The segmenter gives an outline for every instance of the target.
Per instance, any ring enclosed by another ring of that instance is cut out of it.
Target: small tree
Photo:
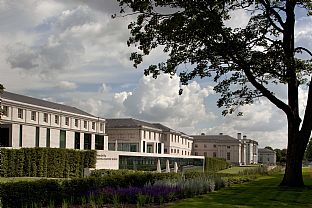
[[[164,62],[152,65],[145,69],[144,75],[152,74],[156,78],[161,72],[168,73],[172,75],[178,73],[183,84],[196,77],[212,77],[216,84],[214,88],[221,96],[217,103],[218,107],[225,107],[223,114],[233,113],[238,106],[253,103],[254,98],[263,96],[286,114],[288,125],[288,140],[286,170],[281,185],[290,186],[303,186],[302,169],[302,159],[312,130],[312,89],[311,84],[308,90],[308,97],[304,117],[300,118],[299,109],[298,89],[300,85],[310,83],[312,67],[311,61],[297,58],[295,54],[305,52],[312,56],[311,52],[302,46],[295,46],[295,35],[294,30],[296,21],[295,16],[298,6],[308,14],[312,14],[312,4],[310,0],[211,0],[192,1],[180,0],[116,0],[120,3],[121,13],[130,12],[125,15],[132,14],[137,15],[137,19],[129,24],[131,35],[128,41],[128,45],[137,45],[140,52],[133,52],[130,58],[134,63],[135,67],[143,61],[143,57],[148,54],[159,45],[164,46],[164,51],[170,57]],[[230,19],[230,11],[244,10],[250,14],[250,19],[246,27],[234,29],[225,25],[226,20]],[[278,83],[288,88],[288,102],[286,103],[272,92],[269,87]],[[178,70],[180,64],[189,64],[189,70]]]

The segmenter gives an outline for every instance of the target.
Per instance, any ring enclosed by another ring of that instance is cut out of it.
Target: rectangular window
[[[230,152],[227,152],[227,160],[230,160]]]
[[[147,153],[153,153],[153,145],[149,144],[147,144]]]
[[[78,127],[78,119],[75,119],[75,127]]]
[[[84,128],[87,129],[87,121],[84,121]]]
[[[86,134],[85,132],[84,137],[84,148],[85,150],[88,149],[90,150],[91,148],[91,134]]]
[[[31,120],[36,121],[36,112],[35,111],[31,111]]]
[[[18,108],[18,118],[23,119],[23,109]]]
[[[188,148],[190,148],[190,143],[188,141]]]
[[[196,149],[198,146],[197,144],[194,145]]]
[[[2,113],[2,115],[8,117],[9,113],[9,111],[8,106],[3,106]]]
[[[95,130],[95,122],[92,122],[92,129]]]
[[[66,131],[64,130],[60,130],[60,148],[66,148]]]
[[[68,126],[69,126],[69,117],[65,117],[65,125]]]
[[[143,152],[146,152],[145,147],[146,142],[144,140],[143,142]]]
[[[44,113],[43,115],[43,119],[46,124],[48,121],[48,113]]]
[[[102,135],[95,135],[95,149],[98,150],[104,150],[104,136]]]
[[[173,153],[173,149],[171,149],[171,153]]]
[[[137,149],[138,145],[136,144],[130,144],[130,152],[137,152],[138,151],[138,147]]]
[[[20,125],[19,134],[19,147],[22,147],[23,135],[23,127],[24,126]]]
[[[213,152],[213,157],[216,157],[216,152]]]
[[[100,125],[100,131],[104,131],[104,124],[102,122]]]
[[[217,147],[214,143],[213,147],[216,148]]]
[[[39,147],[39,137],[40,139],[39,135],[40,131],[39,127],[36,127],[35,140],[35,147]]]
[[[50,128],[47,128],[46,137],[46,147],[49,148],[50,146]]]
[[[227,146],[227,147],[229,150],[231,146]]]
[[[80,133],[79,132],[75,132],[74,148],[76,149],[80,149]]]
[[[204,144],[204,148],[207,148],[207,146],[208,145]]]
[[[55,124],[59,124],[59,116],[57,115],[55,115]]]
[[[158,143],[158,153],[161,154],[161,143]]]
[[[195,152],[195,156],[198,156],[198,152]]]
[[[164,148],[164,152],[166,155],[167,151],[167,148]]]
[[[115,151],[115,143],[109,143],[108,146],[108,150]]]

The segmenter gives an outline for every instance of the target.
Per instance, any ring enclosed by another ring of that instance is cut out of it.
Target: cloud
[[[67,90],[73,90],[78,88],[76,87],[78,87],[76,83],[68,81],[61,81],[57,84],[57,88]]]

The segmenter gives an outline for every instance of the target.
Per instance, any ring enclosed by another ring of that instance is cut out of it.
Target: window
[[[55,124],[59,124],[59,116],[57,115],[55,115]]]
[[[173,149],[171,149],[171,153],[173,153]]]
[[[100,125],[100,131],[104,131],[104,124],[102,122]]]
[[[115,143],[109,143],[108,146],[108,150],[115,151]]]
[[[24,126],[20,125],[19,134],[19,147],[22,147],[23,135],[23,127]]]
[[[50,146],[50,130],[51,129],[47,128],[46,137],[46,147],[49,148]]]
[[[60,148],[66,148],[66,131],[64,130],[60,130]]]
[[[177,153],[179,153],[179,149],[178,148]]]
[[[31,111],[31,120],[36,121],[36,112],[35,111]]]
[[[196,149],[198,146],[197,144],[194,145]]]
[[[204,152],[204,156],[207,157],[207,152]]]
[[[87,129],[87,121],[84,121],[84,128]]]
[[[216,157],[216,152],[213,152],[213,157]]]
[[[147,142],[143,141],[143,152],[145,152],[145,147],[146,143]]]
[[[78,119],[75,119],[75,127],[78,127]]]
[[[75,148],[76,149],[80,149],[80,133],[79,132],[75,132],[74,149]]]
[[[188,141],[188,148],[190,148],[190,143]]]
[[[84,149],[89,149],[90,151],[91,147],[91,134],[86,134],[85,132],[84,137]]]
[[[65,125],[68,126],[69,126],[69,117],[65,117]]]
[[[161,154],[161,143],[158,143],[158,153]]]
[[[176,149],[174,149],[174,153],[176,153]]]
[[[138,152],[138,144],[130,144],[130,152]]]
[[[2,113],[2,115],[8,117],[9,112],[7,111],[9,111],[8,106],[3,106]]]
[[[207,146],[208,145],[204,144],[204,148],[207,148]]]
[[[164,148],[164,153],[167,153],[167,148]]]
[[[39,147],[39,137],[40,139],[39,135],[40,131],[39,127],[36,127],[35,140],[35,147]]]
[[[153,153],[153,145],[151,144],[147,144],[147,153]]]
[[[102,135],[95,135],[95,149],[98,150],[104,150],[104,136]]]
[[[227,146],[228,149],[232,148],[230,147],[232,146]]]
[[[95,130],[95,122],[92,122],[92,129]]]
[[[23,109],[18,108],[18,118],[23,119]]]
[[[195,156],[198,156],[198,152],[195,152]]]
[[[216,145],[214,143],[213,147],[216,148]]]
[[[230,160],[230,152],[227,152],[227,160]]]
[[[45,113],[44,112],[43,117],[44,122],[46,122],[47,124],[48,120],[48,115],[49,114]]]

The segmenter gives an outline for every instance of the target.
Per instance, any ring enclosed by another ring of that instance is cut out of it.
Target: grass
[[[62,178],[53,178],[37,177],[0,177],[0,183],[16,182],[25,181],[33,181],[43,179],[49,179],[54,180],[52,179],[61,180],[65,180]]]
[[[247,169],[252,169],[260,166],[258,165],[256,165],[251,166],[236,166],[226,169],[219,171],[218,173],[234,174],[238,174],[239,172],[244,170]]]
[[[312,207],[312,172],[307,168],[303,168],[304,179],[306,186],[305,188],[287,188],[278,186],[282,179],[283,174],[278,174],[267,176],[263,176],[252,182],[244,184],[237,185],[204,195],[189,199],[183,200],[172,205],[168,206],[172,208],[182,207],[203,208],[220,207],[224,208],[229,207],[245,207],[243,208],[253,207]]]

